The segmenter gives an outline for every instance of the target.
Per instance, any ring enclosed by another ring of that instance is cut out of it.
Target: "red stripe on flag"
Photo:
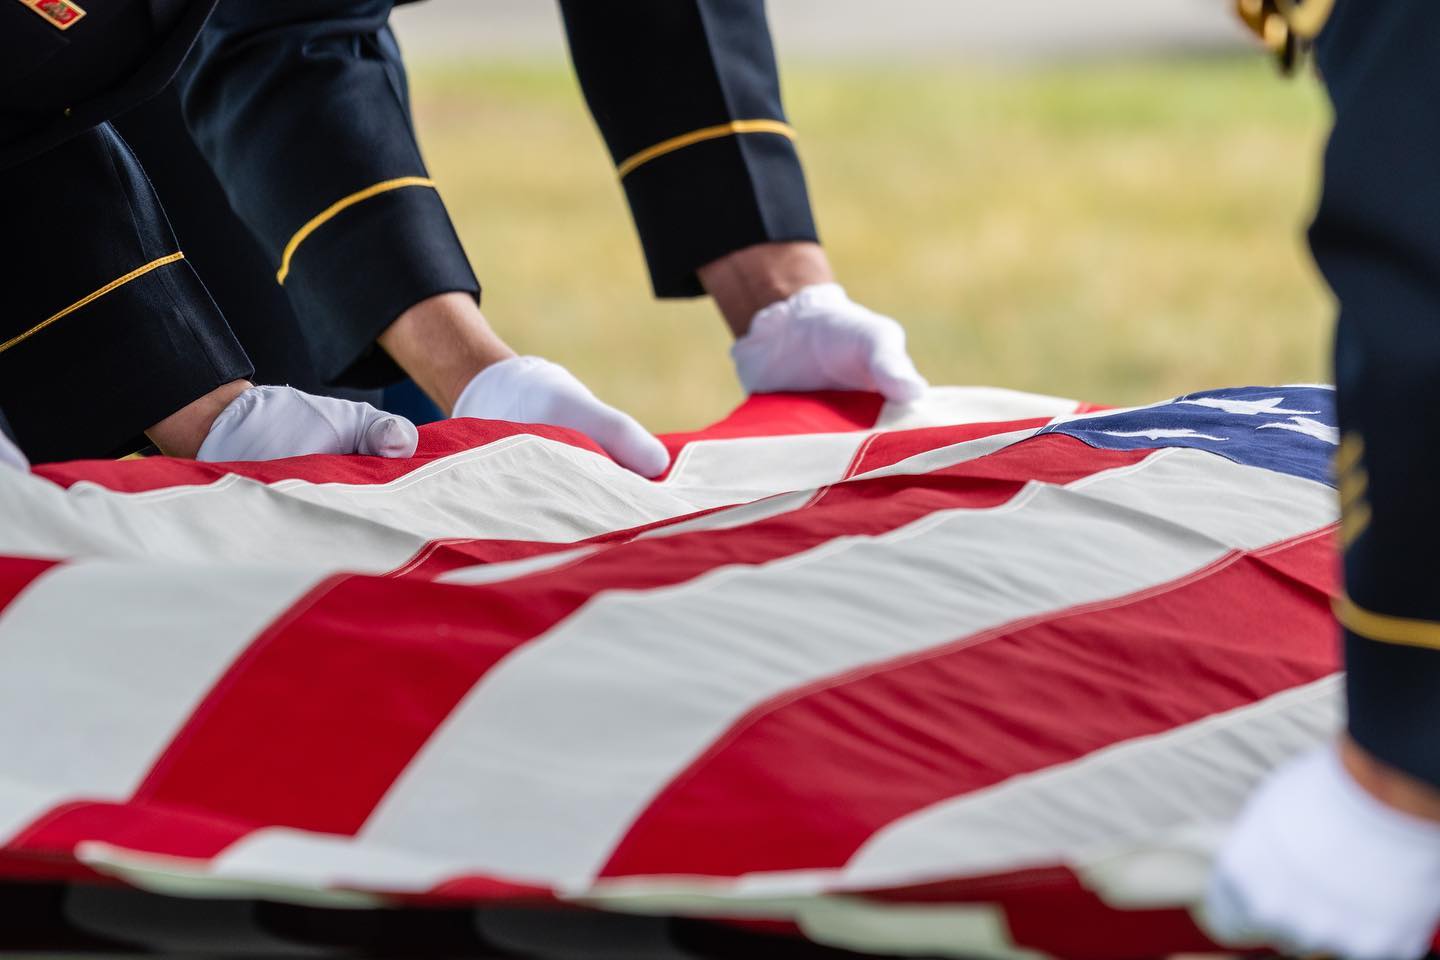
[[[544,554],[571,550],[581,547],[625,543],[648,531],[679,524],[730,508],[726,506],[718,506],[621,530],[612,531],[581,540],[570,542],[456,538],[430,541],[404,564],[388,573],[392,577],[402,576],[433,579],[450,570],[529,558]]]
[[[451,570],[488,564],[507,562],[576,548],[576,543],[497,539],[450,538],[429,542],[403,564],[385,575],[392,577],[409,577],[421,579],[433,579]]]
[[[312,455],[265,461],[210,463],[157,456],[132,460],[76,461],[35,466],[34,472],[66,487],[85,480],[114,491],[131,493],[189,485],[207,485],[233,474],[269,484],[285,480],[361,485],[388,484],[438,459],[518,435],[532,435],[596,452],[603,452],[587,437],[575,431],[540,425],[528,425],[466,418],[422,426],[416,456],[404,459],[329,455]]]
[[[573,550],[580,547],[620,544],[631,540],[646,532],[691,521],[730,508],[726,506],[718,506],[621,530],[611,531],[578,541],[568,542],[457,538],[433,541],[423,547],[403,565],[389,572],[387,576],[433,579],[451,570],[530,558],[544,554]]]
[[[430,579],[457,568],[519,559],[589,545],[624,543],[643,533],[683,523],[731,508],[723,505],[569,543],[482,539],[452,539],[431,542],[389,575]],[[1049,419],[1029,420],[917,429],[871,435],[860,447],[846,472],[846,479],[916,455],[984,437],[1045,425]],[[1056,461],[1043,441],[1038,447],[1025,442],[1005,451],[1005,458],[997,461],[1006,480],[1023,476],[1060,484],[1076,478],[1072,461],[1063,457]],[[803,509],[809,509],[824,499],[828,503],[851,496],[850,490],[866,491],[849,484],[823,486]],[[983,462],[977,459],[978,466],[960,471],[975,477],[985,476]],[[954,470],[937,471],[935,475],[946,475]],[[1150,451],[1139,451],[1138,460]]]
[[[961,443],[1009,432],[1040,428],[1050,423],[1052,418],[1030,418],[1021,420],[911,429],[874,434],[859,450],[848,475],[858,475],[896,463],[913,456]]]
[[[880,416],[885,400],[878,394],[857,392],[820,391],[806,394],[781,393],[753,395],[723,419],[699,431],[669,434],[660,438],[674,455],[687,443],[699,440],[846,432],[872,429]]]
[[[74,801],[56,807],[28,826],[7,845],[8,852],[47,855],[72,855],[76,844],[87,841],[99,841],[134,850],[162,850],[171,857],[209,858],[259,825],[222,819],[206,811],[147,804],[97,801]]]
[[[39,855],[17,853],[6,849],[0,851],[0,884],[15,881],[26,884],[36,884],[63,881],[76,881],[103,882],[106,878],[76,861],[69,850],[63,855]],[[4,887],[0,885],[0,901],[4,898]]]
[[[400,771],[479,678],[510,650],[550,629],[602,590],[655,588],[689,580],[722,565],[762,563],[814,548],[838,536],[877,535],[944,509],[994,506],[1005,502],[1036,474],[1058,483],[1142,460],[1147,451],[1099,451],[1069,437],[1049,436],[930,475],[857,480],[832,489],[818,507],[727,530],[701,531],[616,545],[563,568],[493,585],[463,586],[396,578],[346,577],[315,593],[253,645],[213,690],[174,740],[136,795],[138,800],[206,809],[221,817],[345,834],[357,830]]]
[[[1230,556],[1196,575],[1124,598],[1044,615],[929,650],[924,654],[834,677],[756,707],[663,791],[626,834],[602,872],[608,876],[683,873],[719,875],[842,865],[877,830],[909,812],[1139,736],[1158,733],[1328,675],[1339,667],[1328,598],[1334,591],[1334,553],[1327,529],[1274,549]],[[1252,639],[1261,629],[1276,632],[1260,650]]]
[[[0,556],[0,616],[3,616],[4,609],[37,578],[52,568],[58,565],[59,561],[24,557]]]
[[[315,592],[254,642],[200,705],[135,793],[137,802],[202,808],[223,817],[339,833],[354,833],[401,768],[480,675],[514,647],[513,635],[530,631],[536,618],[520,604],[495,603],[466,588],[413,580],[351,576],[336,578]]]
[[[412,894],[399,898],[403,902],[408,901],[432,907],[437,902],[453,901],[463,903],[504,901],[511,905],[532,904],[558,904],[555,892],[550,888],[513,882],[486,876],[467,876],[448,881],[422,894]]]
[[[1084,886],[1072,871],[1062,867],[1028,869],[993,876],[950,880],[865,894],[868,900],[897,905],[987,903],[1003,908],[1009,936],[1014,945],[1073,960],[1144,960],[1179,953],[1211,953],[1216,947],[1199,929],[1187,911],[1176,909],[1121,909],[1108,905]]]
[[[138,492],[188,485],[207,485],[234,473],[266,484],[294,478],[311,482],[368,485],[388,483],[437,459],[517,435],[534,435],[598,452],[604,452],[583,433],[556,427],[460,418],[422,426],[416,457],[398,460],[348,456],[314,455],[267,461],[208,463],[158,456],[134,460],[93,460],[37,465],[34,472],[66,488],[84,480],[118,492]],[[692,440],[825,432],[845,432],[871,428],[878,417],[884,400],[874,393],[820,392],[813,394],[778,394],[753,396],[724,419],[704,430],[660,437],[673,453]]]

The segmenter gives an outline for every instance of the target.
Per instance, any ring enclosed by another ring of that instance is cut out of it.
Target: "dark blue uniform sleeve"
[[[154,192],[131,152],[107,124],[68,138],[61,145],[10,167],[0,179],[0,210],[4,210],[6,309],[0,313],[0,403],[23,450],[36,461],[99,457],[132,451],[143,443],[142,431],[218,386],[250,375],[250,363],[174,239]]]
[[[478,296],[479,286],[414,140],[404,71],[387,24],[391,0],[226,0],[220,3],[179,79],[185,115],[195,139],[223,185],[232,207],[253,232],[300,318],[323,378],[351,386],[376,386],[394,380],[399,372],[374,342],[403,311],[435,293],[462,291]]]
[[[7,4],[0,11],[0,215],[5,227],[0,272],[8,298],[0,317],[0,398],[16,439],[32,459],[40,461],[128,453],[144,443],[142,431],[223,383],[250,375],[250,363],[178,244],[139,161],[106,121],[151,96],[170,79],[210,12],[214,0],[115,0],[105,3]]]
[[[373,341],[402,311],[435,292],[479,289],[415,144],[402,63],[387,26],[391,0],[223,0],[181,77],[186,119],[240,216],[258,237],[293,303],[326,377],[358,386],[386,381],[396,373]],[[700,294],[696,268],[729,252],[762,242],[817,239],[792,132],[784,118],[774,56],[761,0],[629,0],[563,4],[573,56],[583,89],[623,180],[657,293],[668,297]]]
[[[1326,152],[1322,203],[1309,234],[1315,258],[1341,304],[1336,349],[1336,375],[1342,438],[1336,465],[1342,500],[1345,594],[1336,611],[1345,629],[1350,733],[1358,743],[1386,762],[1440,787],[1440,566],[1440,500],[1434,487],[1440,472],[1440,142],[1440,112],[1432,97],[1440,72],[1440,5],[1430,0],[1339,0],[1315,50],[1335,108],[1335,126]]]
[[[794,137],[783,110],[777,68],[762,0],[561,0],[574,65],[588,103],[618,169],[640,237],[655,291],[659,296],[688,296],[702,293],[695,269],[733,251],[763,242],[814,241],[817,236]]]
[[[196,269],[256,368],[253,379],[263,384],[286,384],[304,391],[381,404],[383,391],[330,387],[319,370],[284,288],[275,282],[273,265],[248,228],[236,217],[210,167],[196,147],[181,113],[178,95],[173,88],[116,118],[114,126],[142,163],[147,176],[165,202],[169,220],[188,262]]]

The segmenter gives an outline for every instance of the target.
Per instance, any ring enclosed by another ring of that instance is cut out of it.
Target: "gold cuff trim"
[[[0,344],[0,354],[35,335],[54,323],[120,287],[158,268],[184,259],[184,252],[177,252],[150,262],[112,281],[49,317],[35,326],[11,338]]]
[[[778,134],[794,141],[797,136],[793,128],[782,121],[767,119],[747,119],[703,128],[673,137],[637,152],[618,165],[618,175],[622,179],[642,165],[664,155],[704,141],[740,134],[763,133]]]
[[[1375,613],[1359,607],[1347,595],[1341,595],[1334,602],[1335,615],[1341,624],[1356,634],[1371,640],[1400,645],[1440,649],[1440,622],[1403,618]]]
[[[1340,543],[1342,551],[1347,551],[1369,526],[1372,518],[1372,510],[1368,503],[1362,501],[1342,511],[1342,521],[1340,529]]]
[[[1338,481],[1338,490],[1342,511],[1351,508],[1363,499],[1368,489],[1368,472],[1361,468],[1341,476]]]
[[[430,177],[408,176],[379,182],[342,198],[308,221],[296,232],[284,248],[279,268],[276,275],[277,282],[283,285],[287,279],[294,254],[303,242],[320,227],[346,209],[378,195],[398,189],[415,186],[435,188],[436,184]]]
[[[1361,461],[1364,451],[1364,442],[1362,436],[1355,432],[1347,432],[1342,438],[1334,457],[1334,468],[1337,476],[1342,476],[1353,470]]]

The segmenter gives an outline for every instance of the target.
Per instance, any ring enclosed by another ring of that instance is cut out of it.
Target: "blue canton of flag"
[[[1260,467],[1333,485],[1330,462],[1339,439],[1333,388],[1321,386],[1229,388],[1188,394],[1160,404],[1049,425],[1040,432],[1069,435],[1097,448],[1118,450],[1187,447],[1205,450],[1243,464]]]

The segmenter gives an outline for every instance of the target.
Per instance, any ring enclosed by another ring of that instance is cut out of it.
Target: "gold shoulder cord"
[[[1291,74],[1307,56],[1313,43],[1330,16],[1335,0],[1236,0],[1237,11],[1240,18],[1264,43],[1275,55],[1283,73]]]

